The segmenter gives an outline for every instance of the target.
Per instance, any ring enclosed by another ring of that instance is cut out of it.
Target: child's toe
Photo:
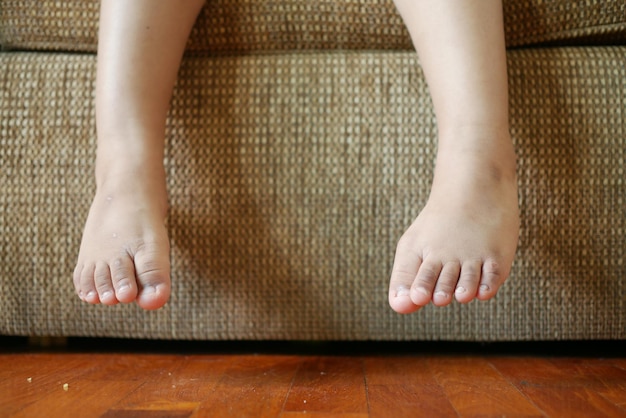
[[[432,302],[437,306],[445,306],[452,302],[452,297],[456,287],[461,269],[460,263],[456,262],[448,262],[443,266],[435,287]]]
[[[113,261],[110,265],[113,286],[115,290],[115,294],[118,301],[124,303],[129,303],[135,300],[137,296],[137,287],[133,262],[129,256],[120,256]]]
[[[398,246],[390,280],[389,291],[389,304],[394,311],[405,314],[414,312],[422,307],[414,304],[411,297],[411,287],[415,280],[421,262],[421,258],[417,257],[408,245],[405,244],[406,241],[401,240]]]
[[[501,271],[497,262],[489,260],[482,265],[482,274],[478,291],[477,298],[481,300],[487,300],[494,297],[506,276]]]
[[[481,272],[482,264],[481,260],[468,260],[463,263],[460,275],[455,292],[455,297],[459,303],[468,303],[476,297],[481,276]]]
[[[171,286],[169,256],[169,248],[167,244],[158,245],[153,248],[147,248],[137,254],[134,259],[138,286],[137,302],[143,309],[152,310],[162,307],[168,301],[171,291]]]
[[[94,274],[94,281],[100,302],[106,305],[113,305],[118,302],[115,296],[115,292],[112,284],[109,264],[102,262],[96,264]]]
[[[95,270],[95,264],[86,264],[83,268],[80,274],[80,286],[79,295],[84,301],[89,303],[96,304],[100,302],[95,284],[95,278],[94,280]]]
[[[434,262],[426,259],[421,265],[411,289],[411,298],[414,304],[421,306],[424,306],[430,303],[436,283],[443,267],[440,262]]]

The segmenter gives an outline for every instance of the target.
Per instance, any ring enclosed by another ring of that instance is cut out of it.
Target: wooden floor
[[[204,353],[202,348],[182,353],[148,351],[130,353],[136,349],[120,344],[107,351],[88,349],[5,349],[0,352],[0,417],[282,417],[286,418],[301,417],[482,417],[596,417],[605,416],[626,417],[626,356],[614,355],[606,358],[582,356],[462,352],[436,353],[436,347],[425,352],[410,354],[405,351],[364,352],[357,350],[357,354],[346,354],[350,346],[334,356],[330,347],[308,348],[299,353],[267,350],[261,353]]]

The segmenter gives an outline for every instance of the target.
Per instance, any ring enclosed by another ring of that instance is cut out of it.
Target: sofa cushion
[[[261,54],[219,57],[190,57],[183,62],[168,121],[166,160],[170,198],[169,228],[173,280],[172,299],[163,310],[146,313],[133,304],[106,308],[82,304],[74,293],[71,276],[94,186],[95,135],[93,94],[96,57],[89,54],[0,53],[0,260],[0,335],[63,335],[177,339],[482,340],[626,339],[626,245],[626,207],[624,99],[626,95],[626,47],[538,48],[509,51],[509,64],[512,134],[518,150],[521,216],[520,248],[510,278],[494,300],[436,309],[431,305],[415,315],[399,316],[387,306],[387,285],[396,242],[425,203],[430,189],[436,145],[434,114],[415,52],[346,51],[299,54]]]
[[[189,50],[197,52],[220,52],[224,53],[287,50],[360,49],[407,50],[411,48],[410,39],[391,0],[208,0],[189,43]],[[626,3],[622,0],[587,0],[581,1],[559,0],[504,0],[507,40],[509,47],[540,43],[613,43],[626,41]],[[99,1],[44,0],[35,2],[24,0],[0,0],[0,42],[4,48],[35,50],[64,50],[92,52],[96,50]]]

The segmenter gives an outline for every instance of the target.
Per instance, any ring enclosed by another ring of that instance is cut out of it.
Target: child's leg
[[[396,0],[396,4],[410,32],[431,92],[439,130],[439,141],[434,180],[427,205],[399,242],[390,282],[389,301],[392,308],[401,313],[410,313],[431,302],[438,306],[445,306],[455,297],[460,302],[466,303],[476,298],[483,300],[493,297],[510,272],[517,245],[519,226],[515,155],[509,132],[507,77],[501,0]]]
[[[73,278],[76,290],[82,300],[91,303],[115,304],[119,302],[127,303],[136,300],[144,309],[156,309],[165,304],[170,294],[169,243],[165,226],[167,200],[163,162],[165,122],[173,87],[188,35],[205,0],[178,1],[174,0],[103,0],[101,6],[96,102],[98,144],[96,166],[97,191],[90,209]]]

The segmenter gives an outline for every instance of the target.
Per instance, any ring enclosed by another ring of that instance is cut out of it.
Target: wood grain
[[[608,398],[603,395],[616,396],[623,399],[623,386],[626,381],[626,377],[617,368],[600,366],[594,360],[576,361],[569,359],[561,359],[553,360],[538,358],[526,358],[522,359],[491,359],[492,364],[539,408],[549,416],[585,417],[598,416],[606,416],[621,417],[626,416],[626,411]],[[614,379],[608,386],[603,380],[602,373],[607,373],[607,380]]]
[[[443,388],[451,403],[460,416],[505,416],[514,412],[516,417],[539,417],[543,416],[542,412],[536,407],[513,385],[492,367],[487,360],[474,357],[462,357],[458,358],[429,358],[429,364],[437,381]]]
[[[10,354],[0,356],[0,364],[2,364],[3,376],[0,382],[0,416],[9,416],[42,399],[46,399],[50,396],[54,397],[62,393],[63,384],[75,383],[83,375],[111,360],[107,357],[76,355],[55,355],[47,354],[37,355],[25,354],[21,355]]]
[[[224,372],[213,392],[209,394],[192,416],[197,418],[212,417],[276,417],[281,413],[290,387],[301,360],[297,357],[287,356],[238,356]]]
[[[338,414],[342,413],[367,414],[367,399],[362,362],[359,358],[343,357],[322,357],[304,360],[295,377],[284,407],[285,412],[320,412]]]
[[[141,384],[137,381],[117,381],[113,380],[101,381],[88,381],[75,378],[71,378],[66,381],[68,382],[65,391],[62,384],[57,385],[54,391],[34,402],[12,416],[18,418],[47,417],[100,417],[110,409],[111,405],[117,402],[123,394],[133,391]]]
[[[456,417],[457,413],[443,389],[436,381],[426,358],[404,357],[377,357],[364,359],[370,414],[377,417],[401,418],[406,417]]]
[[[165,354],[18,353],[0,355],[0,417],[68,416],[120,418],[201,417],[363,418],[524,416],[557,417],[626,416],[626,362],[620,358],[554,358],[535,356],[444,355],[318,356],[314,355],[250,354],[189,355]]]

